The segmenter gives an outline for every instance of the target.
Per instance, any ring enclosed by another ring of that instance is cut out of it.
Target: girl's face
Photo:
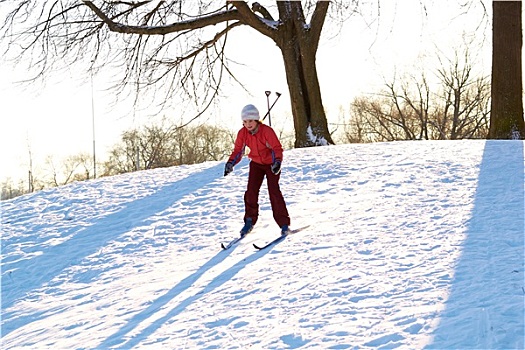
[[[258,121],[256,120],[243,120],[243,125],[248,131],[252,132],[256,129],[258,125]]]

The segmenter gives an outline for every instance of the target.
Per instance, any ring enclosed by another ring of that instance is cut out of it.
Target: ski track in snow
[[[222,177],[224,161],[146,171],[76,183],[2,202],[2,348],[119,348],[181,349],[186,348],[322,348],[327,349],[524,348],[524,233],[525,229],[524,162],[523,141],[424,141],[331,146],[286,151],[280,185],[288,205],[293,227],[311,226],[264,251],[254,251],[252,243],[266,243],[280,234],[272,216],[265,183],[261,189],[259,222],[251,234],[235,247],[223,252],[219,245],[236,237],[242,224],[243,198],[247,180],[248,162],[245,158],[228,177]]]

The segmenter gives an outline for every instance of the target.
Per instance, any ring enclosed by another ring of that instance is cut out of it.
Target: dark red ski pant
[[[250,165],[247,189],[244,196],[245,208],[245,219],[249,217],[253,219],[253,225],[257,222],[259,211],[258,199],[261,186],[265,176],[267,180],[267,185],[274,219],[279,226],[290,225],[290,220],[284,199],[279,186],[280,173],[276,175],[271,172],[271,165],[264,165],[251,161]]]

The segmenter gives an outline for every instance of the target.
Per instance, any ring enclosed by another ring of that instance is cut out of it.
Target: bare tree
[[[210,160],[215,161],[222,160],[228,155],[231,150],[233,143],[229,141],[229,132],[226,130],[218,127],[205,125],[201,125],[201,126],[194,128],[191,133],[192,135],[191,140],[192,142],[187,144],[188,150],[195,150],[198,152],[192,152],[198,156],[193,159],[187,160],[187,164],[192,164]]]
[[[457,52],[454,61],[450,61],[445,65],[442,61],[442,67],[437,71],[443,88],[442,89],[439,97],[444,103],[437,107],[432,123],[433,128],[437,135],[434,135],[433,139],[445,139],[486,138],[488,134],[490,93],[490,86],[487,77],[473,77],[473,68],[468,50],[466,50],[462,61]]]
[[[525,126],[523,112],[522,57],[522,1],[493,1],[493,29],[492,78],[491,120],[489,137],[493,139],[525,139]]]
[[[34,179],[33,162],[33,157],[31,145],[31,144],[28,138],[27,140],[28,154],[28,161],[29,165],[28,174],[28,192],[31,193],[34,191],[35,187]]]
[[[180,93],[193,102],[202,114],[218,94],[223,77],[226,73],[235,79],[226,55],[226,46],[229,31],[241,26],[248,26],[272,40],[281,51],[289,90],[296,139],[295,146],[300,147],[333,143],[328,127],[317,74],[316,55],[322,30],[330,7],[335,15],[345,16],[355,10],[360,1],[340,2],[318,1],[275,1],[273,6],[263,6],[255,1],[250,8],[245,1],[132,1],[95,1],[55,0],[51,1],[15,1],[1,28],[2,39],[8,42],[9,52],[19,59],[29,57],[39,76],[57,67],[81,60],[93,63],[89,68],[125,64],[121,86],[132,84],[141,92],[148,87],[161,85],[165,87],[164,104],[175,93]]]
[[[51,155],[46,158],[46,168],[44,177],[48,179],[44,182],[46,187],[59,187],[75,181],[83,181],[90,178],[91,156],[85,153],[75,155],[71,155],[57,163]]]
[[[173,165],[171,158],[166,161],[166,155],[169,151],[169,144],[170,136],[174,130],[166,130],[159,126],[144,126],[142,130],[130,130],[126,131],[122,134],[121,141],[110,150],[109,155],[109,160],[104,163],[104,167],[103,176],[111,175],[129,172],[136,170],[136,158],[138,155],[139,161],[139,167],[142,169],[151,169]]]
[[[351,107],[351,114],[350,124],[346,128],[346,142],[367,142],[409,140],[484,138],[488,135],[489,113],[490,85],[486,77],[473,77],[468,54],[466,51],[463,62],[457,54],[455,59],[442,67],[438,70],[439,86],[433,93],[430,83],[423,72],[419,78],[412,76],[403,80],[386,84],[386,88],[378,97],[372,98],[359,97],[354,100]]]
[[[139,130],[130,130],[123,133],[121,142],[114,146],[110,153],[110,159],[104,163],[104,176],[134,171],[136,153],[138,148],[141,169],[149,169],[186,164],[192,164],[223,159],[231,150],[233,142],[231,132],[214,126],[204,125],[193,127],[168,126],[162,125],[145,126]]]
[[[23,181],[20,180],[17,185],[14,184],[12,179],[11,178],[7,178],[3,180],[3,181],[0,185],[0,200],[8,200],[22,195],[26,193],[27,193],[27,189],[24,189],[25,185],[24,185]]]

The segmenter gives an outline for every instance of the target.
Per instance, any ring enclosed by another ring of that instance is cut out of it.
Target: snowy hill
[[[285,151],[281,187],[292,218],[292,227],[311,226],[267,250],[255,251],[251,243],[266,243],[280,233],[273,220],[265,185],[261,192],[261,217],[253,232],[233,250],[221,251],[220,244],[236,237],[242,224],[243,196],[247,180],[247,159],[243,160],[229,177],[223,177],[223,161],[139,172],[74,184],[2,202],[1,348],[70,349],[78,348],[221,349],[271,348],[338,349],[433,348],[524,349],[524,246],[525,214],[523,141],[431,141],[346,145]]]

